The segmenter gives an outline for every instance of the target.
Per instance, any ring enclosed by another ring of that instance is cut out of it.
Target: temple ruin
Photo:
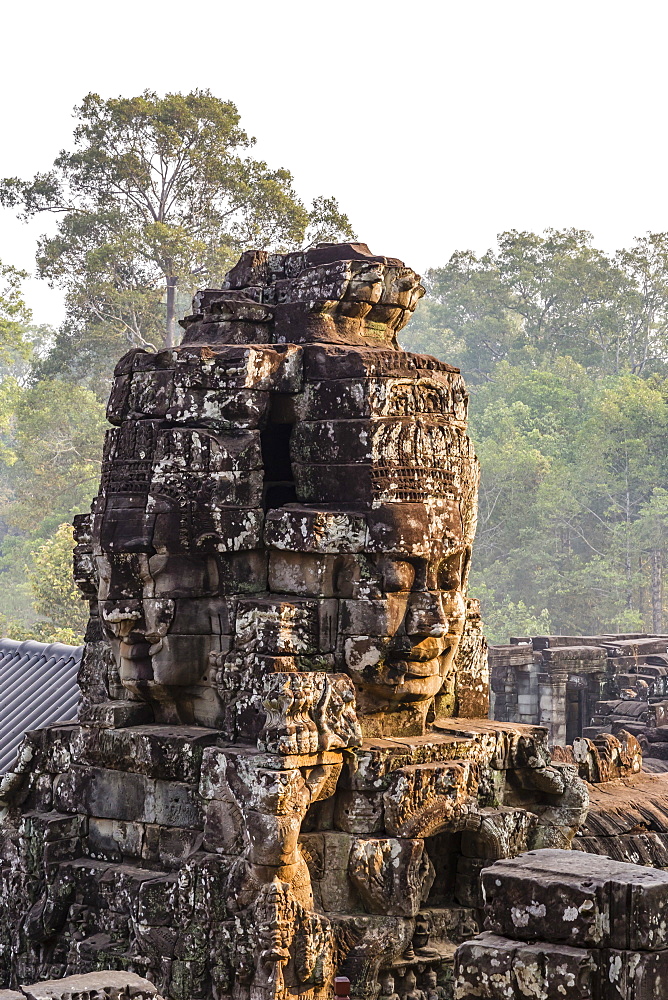
[[[51,726],[27,737],[14,770],[1,783],[0,985],[17,991],[22,983],[111,969],[139,974],[172,1000],[282,1000],[332,997],[334,975],[350,977],[353,997],[389,1000],[441,1000],[449,994],[455,950],[482,928],[481,870],[496,860],[543,848],[569,848],[586,815],[588,795],[578,759],[551,759],[544,727],[488,720],[488,663],[477,604],[466,592],[476,522],[477,462],[466,432],[467,396],[461,373],[442,361],[401,351],[396,340],[423,292],[419,276],[397,259],[372,255],[363,244],[323,245],[298,254],[245,253],[222,286],[196,294],[181,347],[153,353],[132,350],[117,365],[100,489],[90,514],[77,519],[76,579],[92,609],[80,675],[82,706],[78,724]]]
[[[652,731],[668,724],[668,635],[649,635],[642,632],[593,636],[533,636],[511,637],[509,645],[491,646],[489,655],[493,717],[510,722],[523,722],[547,727],[553,744],[570,744],[579,737],[593,738],[605,733],[616,735],[624,730],[642,739],[649,756],[668,761],[668,744],[652,753]],[[665,733],[656,742],[666,744],[668,737]]]

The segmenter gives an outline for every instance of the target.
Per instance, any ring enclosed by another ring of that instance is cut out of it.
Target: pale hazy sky
[[[73,105],[91,90],[105,97],[204,88],[238,104],[246,130],[258,138],[256,153],[273,165],[291,169],[301,197],[334,193],[373,252],[399,256],[418,270],[445,262],[455,248],[487,249],[501,230],[575,226],[592,230],[599,245],[611,251],[644,232],[668,230],[666,139],[668,5],[660,0],[427,0],[331,2],[320,0],[231,0],[179,2],[44,0],[14,2],[3,7],[2,23],[0,176],[27,176],[49,167],[57,151],[70,143]],[[48,223],[19,224],[9,211],[0,209],[0,260],[32,269],[36,238]],[[58,322],[62,311],[60,295],[31,280],[26,293],[38,321]]]

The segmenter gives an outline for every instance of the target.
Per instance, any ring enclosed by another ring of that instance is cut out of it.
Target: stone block
[[[275,672],[265,676],[262,691],[262,705],[266,712],[266,721],[257,741],[258,750],[287,755],[315,753],[319,751],[332,751],[361,745],[362,737],[355,710],[355,692],[350,678],[344,674],[333,674],[317,671],[307,673],[291,672]]]
[[[337,596],[337,579],[340,560],[339,556],[299,552],[271,551],[269,558],[268,581],[270,590],[275,593],[293,594],[304,596],[329,597]]]
[[[363,901],[365,909],[371,913],[382,913],[409,916],[416,916],[427,896],[434,879],[434,870],[424,847],[424,840],[363,838],[356,838],[352,841],[348,864],[348,875]]]
[[[454,1000],[470,1000],[474,997],[490,1000],[512,1000],[523,997],[544,1000],[561,997],[571,1000],[589,1000],[604,996],[597,992],[599,977],[598,956],[595,951],[543,942],[526,944],[489,933],[485,933],[460,945],[455,956],[455,979]]]
[[[244,826],[242,817],[235,800],[230,796],[226,798],[218,798],[210,800],[205,807],[204,816],[203,846],[205,850],[223,854],[239,854],[243,848],[243,836]]]
[[[46,813],[27,811],[22,815],[19,827],[19,834],[24,837],[36,837],[43,843],[58,841],[65,839],[78,839],[85,831],[86,825],[84,817],[51,811]]]
[[[366,522],[363,514],[349,511],[321,510],[296,505],[288,509],[283,508],[269,511],[266,516],[264,534],[266,544],[278,549],[296,552],[309,552],[329,554],[354,553],[364,551],[367,534]]]
[[[454,420],[464,419],[466,411],[466,396],[461,376],[435,372],[419,381],[414,376],[407,378],[332,379],[306,383],[304,391],[297,399],[296,413],[301,421],[324,419],[351,419],[375,416],[403,416],[421,413],[448,414]]]
[[[646,745],[644,751],[644,755],[651,758],[668,761],[668,742],[660,743],[662,742],[654,742]]]
[[[88,823],[87,849],[92,858],[103,858],[113,861],[120,861],[124,858],[141,858],[144,838],[144,824],[110,819],[99,819],[95,817],[90,817]]]
[[[154,878],[143,880],[139,887],[137,899],[136,916],[138,922],[145,925],[169,925],[174,922],[177,906],[178,875],[161,875],[153,873]]]
[[[319,886],[320,897],[325,911],[346,912],[363,912],[363,907],[353,885],[348,877],[348,867],[353,838],[348,834],[330,831],[322,834],[324,850],[323,866],[324,870]]]
[[[142,774],[148,777],[195,784],[199,781],[199,776],[202,756],[205,748],[214,744],[218,736],[218,731],[199,727],[148,725],[121,729],[94,729],[82,727],[78,735],[73,751],[74,762],[98,767],[113,764],[113,769]]]
[[[98,768],[85,768],[73,765],[69,772],[57,778],[54,787],[54,803],[59,810],[72,813],[77,812],[104,819],[114,819],[171,826],[187,827],[202,830],[203,820],[193,787],[185,783],[171,782],[147,778],[143,775]]]
[[[230,389],[224,384],[220,385],[198,386],[185,379],[179,382],[175,379],[170,404],[164,416],[166,420],[176,425],[191,425],[221,431],[237,429],[250,430],[262,426],[266,419],[270,401],[269,393],[265,391]]]
[[[314,381],[351,378],[358,379],[377,377],[405,377],[410,374],[430,375],[434,372],[458,373],[458,369],[428,356],[411,354],[407,352],[399,355],[394,351],[383,350],[378,348],[344,346],[329,344],[310,344],[304,346],[304,376],[307,381]]]
[[[461,848],[463,856],[478,859],[508,857],[514,857],[526,851],[529,842],[538,821],[536,814],[526,809],[502,806],[497,808],[481,808],[478,821],[472,821],[462,833]]]
[[[237,606],[235,641],[239,648],[252,648],[255,652],[273,655],[308,655],[333,651],[336,637],[338,607],[337,600],[295,597],[288,600],[272,597],[253,600],[240,600]]]
[[[229,507],[205,503],[205,511],[192,528],[197,534],[185,536],[185,532],[191,530],[188,520],[184,521],[179,511],[156,514],[152,545],[160,552],[180,552],[184,547],[187,551],[229,553],[249,552],[261,548],[263,521],[262,509],[251,507]],[[164,585],[160,591],[163,596],[184,596],[184,590],[176,578],[173,586]],[[248,565],[248,560],[238,560],[237,575]],[[235,578],[229,577],[229,583]]]
[[[345,636],[390,636],[395,634],[405,619],[409,596],[408,592],[388,595],[385,600],[341,600],[339,607],[340,618],[339,633]]]
[[[463,529],[460,506],[453,500],[445,498],[432,508],[422,503],[381,503],[367,514],[368,538],[367,551],[410,556],[428,556],[433,552],[435,544],[447,551],[448,547],[460,544]]]
[[[336,793],[334,821],[337,828],[348,833],[363,834],[371,834],[381,832],[384,828],[384,804],[381,791],[364,792],[353,789],[341,789]]]
[[[542,650],[542,657],[547,669],[567,669],[569,661],[578,661],[582,670],[591,671],[599,670],[604,671],[606,667],[606,654],[603,648],[592,646],[567,646],[563,647],[549,647]]]
[[[189,857],[194,854],[202,847],[203,839],[203,832],[171,826],[160,826],[159,831],[158,853],[161,866],[168,869],[177,868]]]
[[[605,1000],[645,1000],[645,998],[662,998],[668,995],[668,950],[650,952],[606,949],[602,953],[600,963],[601,997]]]
[[[145,702],[129,701],[110,701],[87,705],[86,711],[81,716],[80,721],[90,725],[107,727],[118,729],[128,726],[134,726],[153,722],[153,712],[151,706]]]
[[[302,348],[294,344],[258,346],[249,344],[241,346],[221,344],[212,344],[202,348],[184,343],[179,350],[177,363],[204,375],[220,373],[217,377],[224,378],[228,387],[238,389],[250,388],[256,391],[298,392],[302,385]],[[159,367],[161,360],[161,352],[153,357],[155,366]]]
[[[303,503],[316,504],[343,504],[347,502],[363,509],[370,507],[375,492],[371,464],[357,465],[346,463],[323,465],[310,465],[294,460],[292,467],[298,500]]]
[[[460,826],[468,815],[477,812],[478,767],[467,761],[453,761],[445,763],[429,763],[406,766],[394,772],[388,789],[383,793],[385,828],[390,835],[401,837],[427,837],[446,830],[451,826]]]
[[[668,951],[649,952],[590,948],[577,948],[549,941],[521,942],[486,932],[460,945],[455,955],[455,1000],[463,1000],[474,997],[507,1000],[520,997],[549,998],[563,997],[578,1000],[638,1000],[663,997],[668,989]]]
[[[20,986],[25,1000],[88,1000],[91,994],[101,997],[120,998],[149,998],[158,996],[158,990],[151,982],[131,972],[105,970],[86,974],[72,976],[56,980],[49,980],[26,986]]]
[[[654,952],[668,947],[668,873],[582,853],[546,849],[527,853],[517,858],[498,861],[483,872],[482,878],[486,901],[485,928],[494,933],[523,940],[539,939],[581,947],[610,947]]]

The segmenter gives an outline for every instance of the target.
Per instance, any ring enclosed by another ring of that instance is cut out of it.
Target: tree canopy
[[[548,231],[542,235],[513,231],[501,234],[496,248],[479,257],[469,251],[455,252],[445,266],[427,272],[428,293],[402,338],[407,349],[429,352],[462,368],[471,390],[470,427],[481,461],[480,515],[471,578],[472,593],[482,597],[483,616],[495,641],[507,641],[508,635],[534,631],[541,620],[561,634],[625,630],[662,630],[666,619],[662,575],[668,556],[667,512],[664,485],[668,476],[668,234],[649,234],[636,240],[631,248],[609,255],[595,248],[590,234],[580,230]]]
[[[668,233],[648,234],[636,240],[631,248],[609,255],[593,247],[593,235],[581,229],[548,230],[542,235],[513,230],[499,235],[497,248],[479,256],[470,251],[456,251],[445,266],[429,270],[425,278],[428,294],[408,335],[412,344],[436,353],[445,349],[473,383],[487,380],[501,360],[516,363],[570,356],[595,374],[630,372],[641,375],[665,371],[668,360]]]
[[[253,248],[284,250],[319,241],[353,237],[351,225],[333,197],[319,196],[308,209],[296,194],[289,170],[272,167],[248,154],[255,141],[242,129],[237,106],[200,89],[187,94],[173,93],[161,97],[149,90],[136,97],[105,100],[91,92],[75,110],[74,150],[62,150],[49,170],[36,174],[31,181],[6,177],[0,184],[0,204],[15,208],[25,220],[43,212],[59,215],[57,234],[40,238],[37,260],[39,275],[66,290],[68,318],[57,344],[60,354],[91,335],[98,347],[112,343],[118,356],[119,336],[128,344],[153,349],[177,342],[177,310],[194,288],[218,283],[242,250]]]

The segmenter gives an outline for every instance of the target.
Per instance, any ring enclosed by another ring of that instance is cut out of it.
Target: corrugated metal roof
[[[0,642],[0,774],[10,770],[16,756],[17,749],[25,733],[52,723],[76,720],[80,693],[76,679],[84,646],[71,646],[60,643],[46,644],[31,640],[19,641],[1,637]]]

